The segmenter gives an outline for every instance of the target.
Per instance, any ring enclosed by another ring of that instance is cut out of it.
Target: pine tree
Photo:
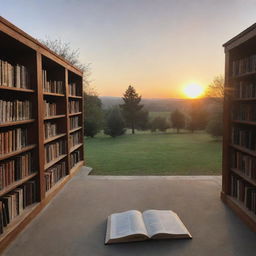
[[[139,96],[136,92],[135,88],[130,85],[126,91],[123,96],[123,98],[124,104],[120,105],[121,108],[126,122],[128,125],[132,130],[132,134],[136,133],[135,132],[135,128],[136,122],[138,119],[139,113],[143,107],[144,106],[139,104],[141,100],[141,96]]]

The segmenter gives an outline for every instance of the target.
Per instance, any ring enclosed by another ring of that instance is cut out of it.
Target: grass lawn
[[[86,164],[94,169],[91,174],[98,175],[211,175],[220,174],[221,166],[221,142],[215,140],[206,133],[197,133],[193,134],[189,133],[176,134],[171,132],[165,133],[140,133],[133,135],[129,134],[115,138],[103,135],[99,135],[94,138],[85,138],[85,154]]]

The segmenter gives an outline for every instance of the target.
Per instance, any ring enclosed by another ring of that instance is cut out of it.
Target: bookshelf
[[[223,149],[223,176],[221,197],[223,201],[237,213],[251,228],[256,233],[256,23],[223,45],[225,50],[225,87],[224,110],[224,126]]]
[[[83,124],[83,87],[82,72],[78,69],[33,38],[0,16],[0,39],[1,43],[0,50],[0,252],[4,249],[9,243],[43,208],[74,174],[84,165]]]

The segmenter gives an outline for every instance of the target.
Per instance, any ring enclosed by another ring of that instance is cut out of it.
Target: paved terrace
[[[177,256],[255,256],[256,248],[256,234],[249,230],[245,224],[227,207],[220,201],[221,177],[217,176],[179,177],[133,177],[87,176],[87,171],[84,169],[79,172],[51,202],[27,227],[5,251],[4,256],[54,256],[58,255],[65,256],[73,255],[78,256],[138,256],[142,255]],[[193,240],[169,240],[149,241],[126,244],[120,244],[105,246],[104,242],[106,225],[106,217],[112,213],[133,209],[143,210],[152,209],[172,209],[178,214],[193,236]]]

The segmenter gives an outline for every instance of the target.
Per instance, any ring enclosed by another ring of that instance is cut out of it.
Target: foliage
[[[85,139],[85,152],[87,164],[94,168],[91,174],[100,175],[220,175],[221,171],[221,161],[222,157],[221,142],[213,139],[210,135],[202,132],[176,134],[162,133],[152,133],[143,131],[134,135],[126,134],[113,139],[106,135],[98,134],[94,139],[88,138]]]
[[[223,112],[221,107],[220,109],[212,114],[211,118],[208,123],[206,129],[206,131],[214,137],[219,137],[223,135]]]
[[[215,101],[222,103],[224,98],[224,79],[223,75],[218,75],[220,76],[216,76],[206,90],[205,96],[210,98],[214,100]]]
[[[106,135],[110,135],[112,137],[116,137],[124,134],[125,132],[125,123],[123,119],[120,111],[118,107],[113,107],[106,116],[106,120],[104,132]]]
[[[171,121],[172,127],[177,129],[177,133],[179,133],[179,130],[185,127],[185,115],[177,109],[173,112],[172,112],[170,117]]]
[[[132,129],[132,133],[134,134],[136,125],[139,115],[139,113],[143,107],[144,106],[139,104],[141,100],[141,96],[139,96],[136,92],[135,88],[130,85],[129,85],[128,89],[125,92],[122,99],[123,99],[124,102],[125,103],[120,105],[125,120],[127,125]]]
[[[166,122],[166,118],[162,117],[155,117],[152,121],[150,127],[151,125],[150,129],[151,127],[151,132],[155,132],[157,130],[164,132],[169,128],[169,125],[167,121]]]
[[[85,123],[85,128],[84,132],[85,136],[88,136],[93,137],[102,129],[103,123],[103,116],[102,105],[101,101],[98,96],[94,95],[90,95],[86,93],[84,93],[84,106],[85,120],[84,125]]]

